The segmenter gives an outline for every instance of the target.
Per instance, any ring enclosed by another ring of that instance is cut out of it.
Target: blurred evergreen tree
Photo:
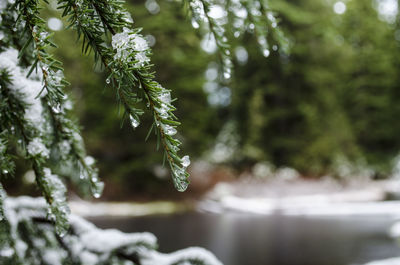
[[[291,39],[291,47],[289,57],[275,46],[268,59],[264,60],[250,41],[246,46],[248,53],[248,62],[242,65],[238,62],[237,72],[232,87],[234,93],[232,107],[233,119],[237,120],[240,143],[240,160],[247,166],[261,160],[268,160],[278,166],[290,166],[299,170],[303,175],[318,176],[329,173],[337,173],[337,162],[342,158],[355,164],[359,163],[368,164],[379,171],[387,173],[391,160],[399,149],[398,126],[394,119],[399,115],[397,86],[398,82],[398,64],[396,60],[398,46],[395,42],[393,27],[386,22],[379,20],[378,15],[371,2],[357,1],[349,2],[345,14],[335,14],[333,7],[335,2],[312,0],[305,1],[275,1],[271,3],[272,8],[278,11],[281,27]]]

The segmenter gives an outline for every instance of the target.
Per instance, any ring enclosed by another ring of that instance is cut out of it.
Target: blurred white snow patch
[[[342,1],[338,1],[337,3],[336,1],[333,7],[333,9],[335,13],[340,15],[345,13],[346,9],[346,5]]]
[[[221,19],[226,16],[227,13],[221,6],[217,5],[212,5],[209,10],[208,15],[209,16],[214,19]]]
[[[400,236],[400,222],[397,222],[393,224],[390,228],[388,232],[389,236],[393,238],[399,238]]]
[[[275,177],[279,179],[287,181],[291,181],[299,178],[300,176],[300,175],[295,169],[287,167],[282,167],[284,168],[279,168],[275,173]]]
[[[400,154],[398,155],[393,159],[392,166],[391,178],[397,179],[400,180]]]
[[[175,202],[164,201],[145,203],[134,203],[106,202],[92,203],[84,201],[70,201],[69,203],[72,213],[83,216],[142,216],[154,214],[168,214],[185,211],[188,206],[184,204],[175,203]]]
[[[393,24],[396,22],[396,18],[398,13],[398,1],[396,0],[376,0],[375,3],[375,7],[378,12],[379,19],[388,23]]]
[[[233,191],[233,187],[228,183],[220,182],[212,189],[212,191],[207,194],[207,198],[216,199],[218,199],[226,197],[232,195]]]
[[[50,30],[54,31],[58,31],[62,29],[63,28],[63,24],[61,20],[57,18],[53,17],[52,17],[48,19],[47,23]]]
[[[369,262],[363,265],[399,265],[400,263],[400,257],[395,257],[393,258],[392,258],[381,260]]]
[[[203,39],[200,44],[202,49],[206,52],[210,54],[215,53],[217,49],[216,41],[215,40],[214,35],[210,34],[212,33],[207,33],[203,38]]]
[[[64,250],[60,249],[51,249],[49,248],[44,251],[43,259],[46,264],[58,265],[62,265],[62,260],[65,256],[66,254]]]
[[[88,251],[82,251],[80,255],[80,258],[83,264],[88,265],[95,265],[99,263],[99,261],[98,257],[94,254]]]
[[[190,166],[191,183],[192,185],[204,187],[208,185],[209,185],[212,180],[212,171],[214,170],[214,166],[210,163],[204,160],[197,160],[193,162],[191,168]]]
[[[166,179],[169,175],[169,170],[165,167],[162,165],[158,164],[154,166],[152,172],[153,170],[153,173],[157,178],[162,179]]]
[[[199,209],[203,211],[215,212],[234,211],[242,212],[265,215],[269,215],[278,213],[282,215],[299,216],[357,216],[378,215],[389,216],[395,218],[400,218],[400,202],[393,201],[389,202],[345,202],[351,199],[344,197],[340,194],[333,196],[317,195],[301,196],[280,199],[268,198],[242,198],[235,196],[225,196],[218,201],[206,200],[199,205]],[[359,194],[359,196],[365,196],[365,194]]]
[[[260,162],[255,164],[252,169],[252,173],[254,176],[255,177],[261,179],[268,178],[272,176],[273,176],[274,171],[274,167],[271,162],[265,161],[264,162]]]
[[[239,137],[236,132],[237,128],[236,123],[231,121],[225,124],[218,135],[214,146],[211,151],[210,158],[211,162],[219,163],[226,162],[234,158],[236,152],[238,148]]]
[[[371,180],[375,172],[372,168],[370,168],[368,164],[364,159],[360,159],[357,161],[350,161],[347,157],[342,155],[338,155],[335,159],[334,164],[334,170],[337,176],[342,179],[349,181],[357,182],[362,183]]]
[[[143,254],[144,259],[141,264],[144,265],[161,265],[180,264],[184,265],[189,264],[195,264],[199,263],[207,265],[223,265],[212,253],[202,248],[196,247],[191,247],[186,249],[174,252],[175,253],[165,254],[159,253],[155,251],[147,252]]]

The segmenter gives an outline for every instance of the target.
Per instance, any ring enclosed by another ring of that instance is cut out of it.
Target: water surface
[[[157,236],[159,244],[159,250],[166,253],[191,246],[198,246],[206,248],[213,252],[225,265],[338,265],[361,264],[372,260],[400,256],[400,250],[394,241],[388,237],[387,232],[394,219],[386,216],[312,217],[287,216],[277,215],[266,216],[238,213],[213,214],[192,212],[170,215],[138,217],[98,217],[90,219],[101,228],[117,228],[125,232],[151,232]]]

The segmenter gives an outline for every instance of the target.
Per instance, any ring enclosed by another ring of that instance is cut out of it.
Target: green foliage
[[[354,164],[367,165],[377,172],[388,174],[392,160],[399,151],[398,127],[394,117],[399,115],[398,100],[398,43],[394,38],[396,30],[394,26],[380,20],[371,2],[353,1],[349,2],[345,13],[341,15],[333,13],[333,3],[309,0],[300,2],[273,1],[270,6],[278,12],[281,23],[280,27],[291,40],[291,55],[282,54],[279,50],[272,51],[269,60],[262,60],[251,43],[245,44],[250,57],[246,65],[237,67],[237,74],[232,86],[233,98],[232,111],[239,127],[241,161],[252,163],[262,160],[268,160],[278,166],[290,166],[309,176],[320,176],[326,174],[339,174],[337,161],[344,157]],[[248,89],[248,84],[252,84],[252,90]]]

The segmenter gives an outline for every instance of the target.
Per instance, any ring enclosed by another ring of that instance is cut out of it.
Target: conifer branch
[[[180,191],[184,191],[188,184],[186,168],[190,162],[188,156],[180,158],[178,154],[180,142],[172,137],[177,132],[175,127],[179,124],[172,112],[176,109],[172,106],[170,92],[154,81],[154,74],[150,72],[149,56],[151,51],[146,42],[140,34],[140,30],[136,29],[131,30],[131,21],[118,17],[114,18],[107,10],[109,10],[108,3],[112,4],[117,14],[126,14],[126,10],[116,1],[97,1],[77,2],[66,0],[59,1],[64,16],[69,15],[71,27],[76,27],[79,36],[83,34],[83,42],[87,45],[84,50],[88,50],[89,45],[94,52],[95,58],[99,58],[110,74],[107,79],[116,89],[118,99],[125,108],[126,114],[134,128],[139,125],[139,116],[144,112],[136,107],[137,102],[145,100],[153,116],[157,135],[161,141],[165,155],[171,168],[175,187]],[[102,42],[107,31],[112,35],[112,49]],[[103,29],[95,26],[100,24],[104,25]],[[122,28],[122,32],[116,34]]]

